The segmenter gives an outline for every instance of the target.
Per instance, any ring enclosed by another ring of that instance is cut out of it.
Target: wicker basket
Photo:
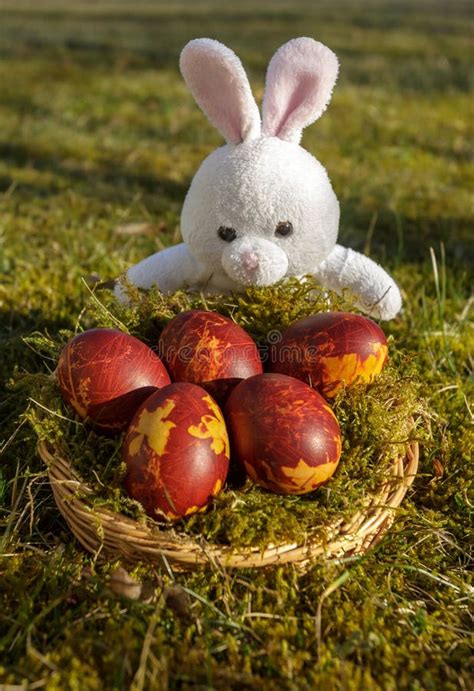
[[[86,497],[93,492],[80,478],[67,460],[62,457],[50,446],[42,441],[38,448],[41,457],[48,467],[49,478],[57,505],[74,535],[83,546],[92,553],[106,557],[119,558],[128,563],[143,561],[158,563],[166,560],[176,568],[189,569],[212,564],[230,568],[260,567],[278,563],[297,562],[304,565],[321,557],[325,559],[362,554],[379,541],[394,519],[396,509],[401,503],[416,474],[418,466],[419,450],[417,442],[408,443],[403,455],[398,457],[386,479],[375,492],[367,496],[362,510],[357,510],[349,520],[339,519],[326,527],[323,539],[320,530],[314,536],[309,533],[304,544],[268,545],[265,549],[257,548],[238,549],[180,536],[169,530],[160,530],[159,525],[150,521],[145,525],[112,511],[88,506]]]

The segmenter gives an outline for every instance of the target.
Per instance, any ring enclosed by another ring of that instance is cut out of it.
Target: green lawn
[[[31,688],[66,689],[157,689],[465,689],[469,688],[469,606],[473,591],[469,579],[469,515],[472,508],[472,369],[473,200],[471,60],[473,21],[468,2],[370,0],[366,1],[178,1],[0,2],[0,392],[0,501],[2,530],[0,572],[0,682]],[[332,47],[341,60],[341,75],[327,114],[304,134],[304,144],[326,165],[342,207],[340,241],[381,261],[396,277],[404,293],[404,314],[385,327],[418,371],[425,413],[420,473],[391,530],[374,550],[361,559],[335,564],[316,564],[305,574],[290,566],[241,573],[201,572],[173,577],[166,569],[136,572],[156,590],[150,601],[135,601],[116,595],[109,585],[112,566],[96,563],[78,547],[55,507],[42,464],[35,454],[36,437],[24,417],[31,392],[15,384],[24,372],[50,371],[55,365],[23,339],[36,331],[54,336],[62,329],[74,329],[89,294],[82,278],[95,274],[108,280],[139,259],[179,239],[179,209],[198,163],[221,142],[184,87],[177,65],[180,50],[190,38],[203,35],[218,38],[237,51],[248,68],[256,95],[261,98],[266,64],[278,46],[292,36],[310,35]],[[120,228],[134,222],[150,224],[149,232],[125,235]]]

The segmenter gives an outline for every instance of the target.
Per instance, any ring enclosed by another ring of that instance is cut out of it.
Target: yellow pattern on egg
[[[212,490],[211,494],[212,496],[216,496],[220,491],[222,487],[222,482],[220,478],[218,478]]]
[[[200,510],[200,507],[196,505],[190,507],[186,510],[184,515],[187,516],[197,512]]]
[[[211,439],[211,449],[217,454],[224,453],[226,457],[229,457],[230,451],[227,433],[224,422],[217,419],[213,416],[209,415],[203,415],[199,424],[188,427],[188,433],[192,436],[201,439]]]
[[[373,378],[381,372],[387,356],[387,346],[383,344],[374,343],[372,353],[363,359],[356,353],[348,353],[342,356],[324,357],[321,362],[322,368],[322,376],[323,384],[328,386],[327,395],[334,396],[341,388],[345,382],[348,386],[358,379],[369,383]]]
[[[129,455],[133,456],[138,453],[145,438],[150,447],[157,455],[161,456],[165,451],[171,429],[177,426],[174,422],[167,420],[167,418],[175,407],[175,402],[172,400],[166,400],[163,405],[150,412],[144,408],[140,415],[137,424],[131,429],[138,434],[130,441],[128,449]]]
[[[315,466],[309,466],[303,459],[299,459],[298,464],[294,467],[284,465],[281,469],[285,476],[293,482],[287,486],[291,489],[291,493],[300,494],[308,492],[331,477],[334,472],[337,463],[329,462]]]
[[[362,361],[362,368],[366,371],[366,375],[370,380],[374,376],[379,374],[382,370],[386,360],[387,359],[388,349],[387,345],[383,344],[374,344],[374,352]]]
[[[224,344],[215,336],[208,336],[207,329],[196,345],[194,349],[195,356],[189,364],[189,368],[196,374],[198,374],[200,379],[212,380],[218,376],[221,370],[223,353],[222,349]]]
[[[199,424],[188,427],[188,433],[197,438],[204,439],[212,439],[211,448],[217,454],[223,453],[228,459],[230,456],[230,449],[227,431],[224,419],[219,407],[211,397],[208,395],[202,398],[212,413],[211,415],[203,415]]]

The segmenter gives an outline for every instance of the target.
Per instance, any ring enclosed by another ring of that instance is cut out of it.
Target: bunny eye
[[[235,239],[237,235],[235,230],[234,229],[230,227],[220,226],[218,230],[218,234],[221,239],[227,242],[231,242]]]
[[[276,235],[284,237],[291,235],[293,231],[293,226],[291,222],[287,221],[285,222],[280,222],[277,226],[275,232]]]

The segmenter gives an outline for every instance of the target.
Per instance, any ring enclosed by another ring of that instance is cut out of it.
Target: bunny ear
[[[198,104],[211,122],[223,135],[229,144],[237,144],[245,140],[256,138],[260,135],[260,114],[252,93],[246,73],[239,59],[234,52],[216,40],[206,38],[191,40],[182,51],[180,59],[180,69],[186,83]]]
[[[338,72],[338,61],[336,55],[324,45],[310,38],[300,38],[291,40],[280,47],[271,60],[267,72],[263,108],[263,133],[268,136],[275,136],[288,141],[299,142],[304,128],[320,117],[329,102]]]

